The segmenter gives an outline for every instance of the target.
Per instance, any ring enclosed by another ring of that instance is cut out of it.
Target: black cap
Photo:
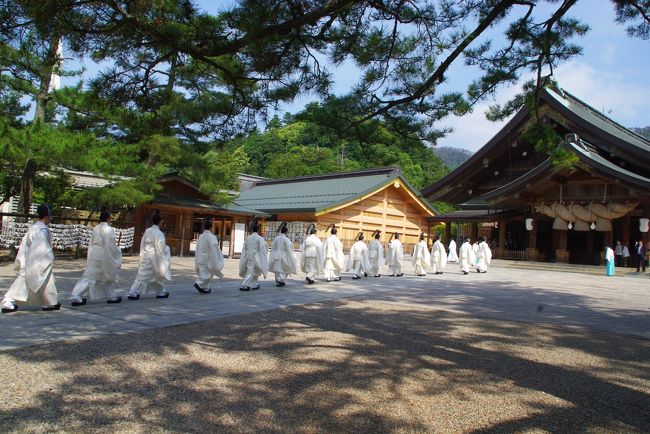
[[[282,233],[286,232],[287,224],[288,226],[287,222],[282,222],[279,226],[277,230],[278,233]]]
[[[37,213],[40,219],[45,218],[43,217],[51,216],[51,207],[47,204],[39,204],[37,208]]]

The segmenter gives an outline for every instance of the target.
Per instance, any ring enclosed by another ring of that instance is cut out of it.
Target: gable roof
[[[399,168],[389,167],[383,168],[309,176],[305,176],[290,178],[257,182],[250,190],[241,193],[235,202],[240,205],[273,214],[285,212],[313,212],[317,214],[321,214],[332,211],[354,201],[359,200],[380,190],[399,179],[401,184],[408,192],[431,216],[438,213],[401,174]]]
[[[571,94],[562,90],[557,92],[548,88],[542,88],[539,93],[539,103],[545,103],[571,123],[573,131],[604,153],[613,155],[634,165],[646,166],[650,165],[650,141],[622,126]],[[502,150],[504,145],[504,139],[507,139],[531,117],[531,110],[524,105],[505,126],[471,157],[460,166],[434,183],[422,189],[422,194],[426,197],[439,196],[435,194],[452,189],[476,173],[480,168],[484,159]]]

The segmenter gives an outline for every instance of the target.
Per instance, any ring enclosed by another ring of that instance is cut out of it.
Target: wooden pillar
[[[478,238],[478,223],[476,222],[472,222],[470,225],[470,234],[471,242],[474,243]]]
[[[451,238],[451,228],[452,222],[445,222],[445,226],[444,243],[447,244],[450,242]]]
[[[537,221],[534,220],[532,230],[528,231],[528,245],[526,249],[526,259],[532,261],[539,261],[539,253],[537,247]]]
[[[556,246],[556,261],[558,262],[569,263],[569,253],[567,249],[568,234],[568,230],[554,230],[554,239]]]

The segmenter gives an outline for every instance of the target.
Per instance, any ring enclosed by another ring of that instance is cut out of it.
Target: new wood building
[[[400,234],[407,251],[416,243],[420,234],[428,232],[429,218],[434,218],[438,212],[406,181],[398,168],[380,168],[350,172],[298,177],[285,179],[257,181],[248,191],[242,192],[236,202],[242,206],[259,210],[271,215],[268,221],[313,222],[317,225],[319,237],[325,238],[328,227],[334,223],[337,227],[339,237],[347,248],[352,244],[359,231],[363,231],[367,240],[376,229],[382,232],[381,238],[385,243],[395,231]]]
[[[526,142],[524,134],[537,119],[531,109],[524,107],[491,139],[477,153],[455,170],[435,183],[423,189],[422,194],[430,200],[444,201],[455,205],[458,210],[435,218],[447,224],[447,240],[451,223],[468,224],[471,237],[475,239],[480,233],[497,240],[496,257],[589,264],[601,264],[604,246],[613,246],[618,239],[632,251],[635,240],[649,241],[646,222],[650,214],[650,141],[619,125],[579,99],[560,89],[547,87],[540,92],[538,101],[540,121],[554,129],[562,138],[556,148],[574,155],[575,164],[567,167],[559,165],[544,152],[538,152],[533,144]]]

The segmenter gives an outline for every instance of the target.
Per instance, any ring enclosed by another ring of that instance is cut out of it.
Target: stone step
[[[526,269],[542,271],[548,271],[567,272],[597,275],[605,275],[605,266],[595,266],[575,264],[549,263],[542,262],[522,261],[494,260],[491,264],[506,268]],[[631,268],[616,267],[616,276],[625,276],[631,273]]]

